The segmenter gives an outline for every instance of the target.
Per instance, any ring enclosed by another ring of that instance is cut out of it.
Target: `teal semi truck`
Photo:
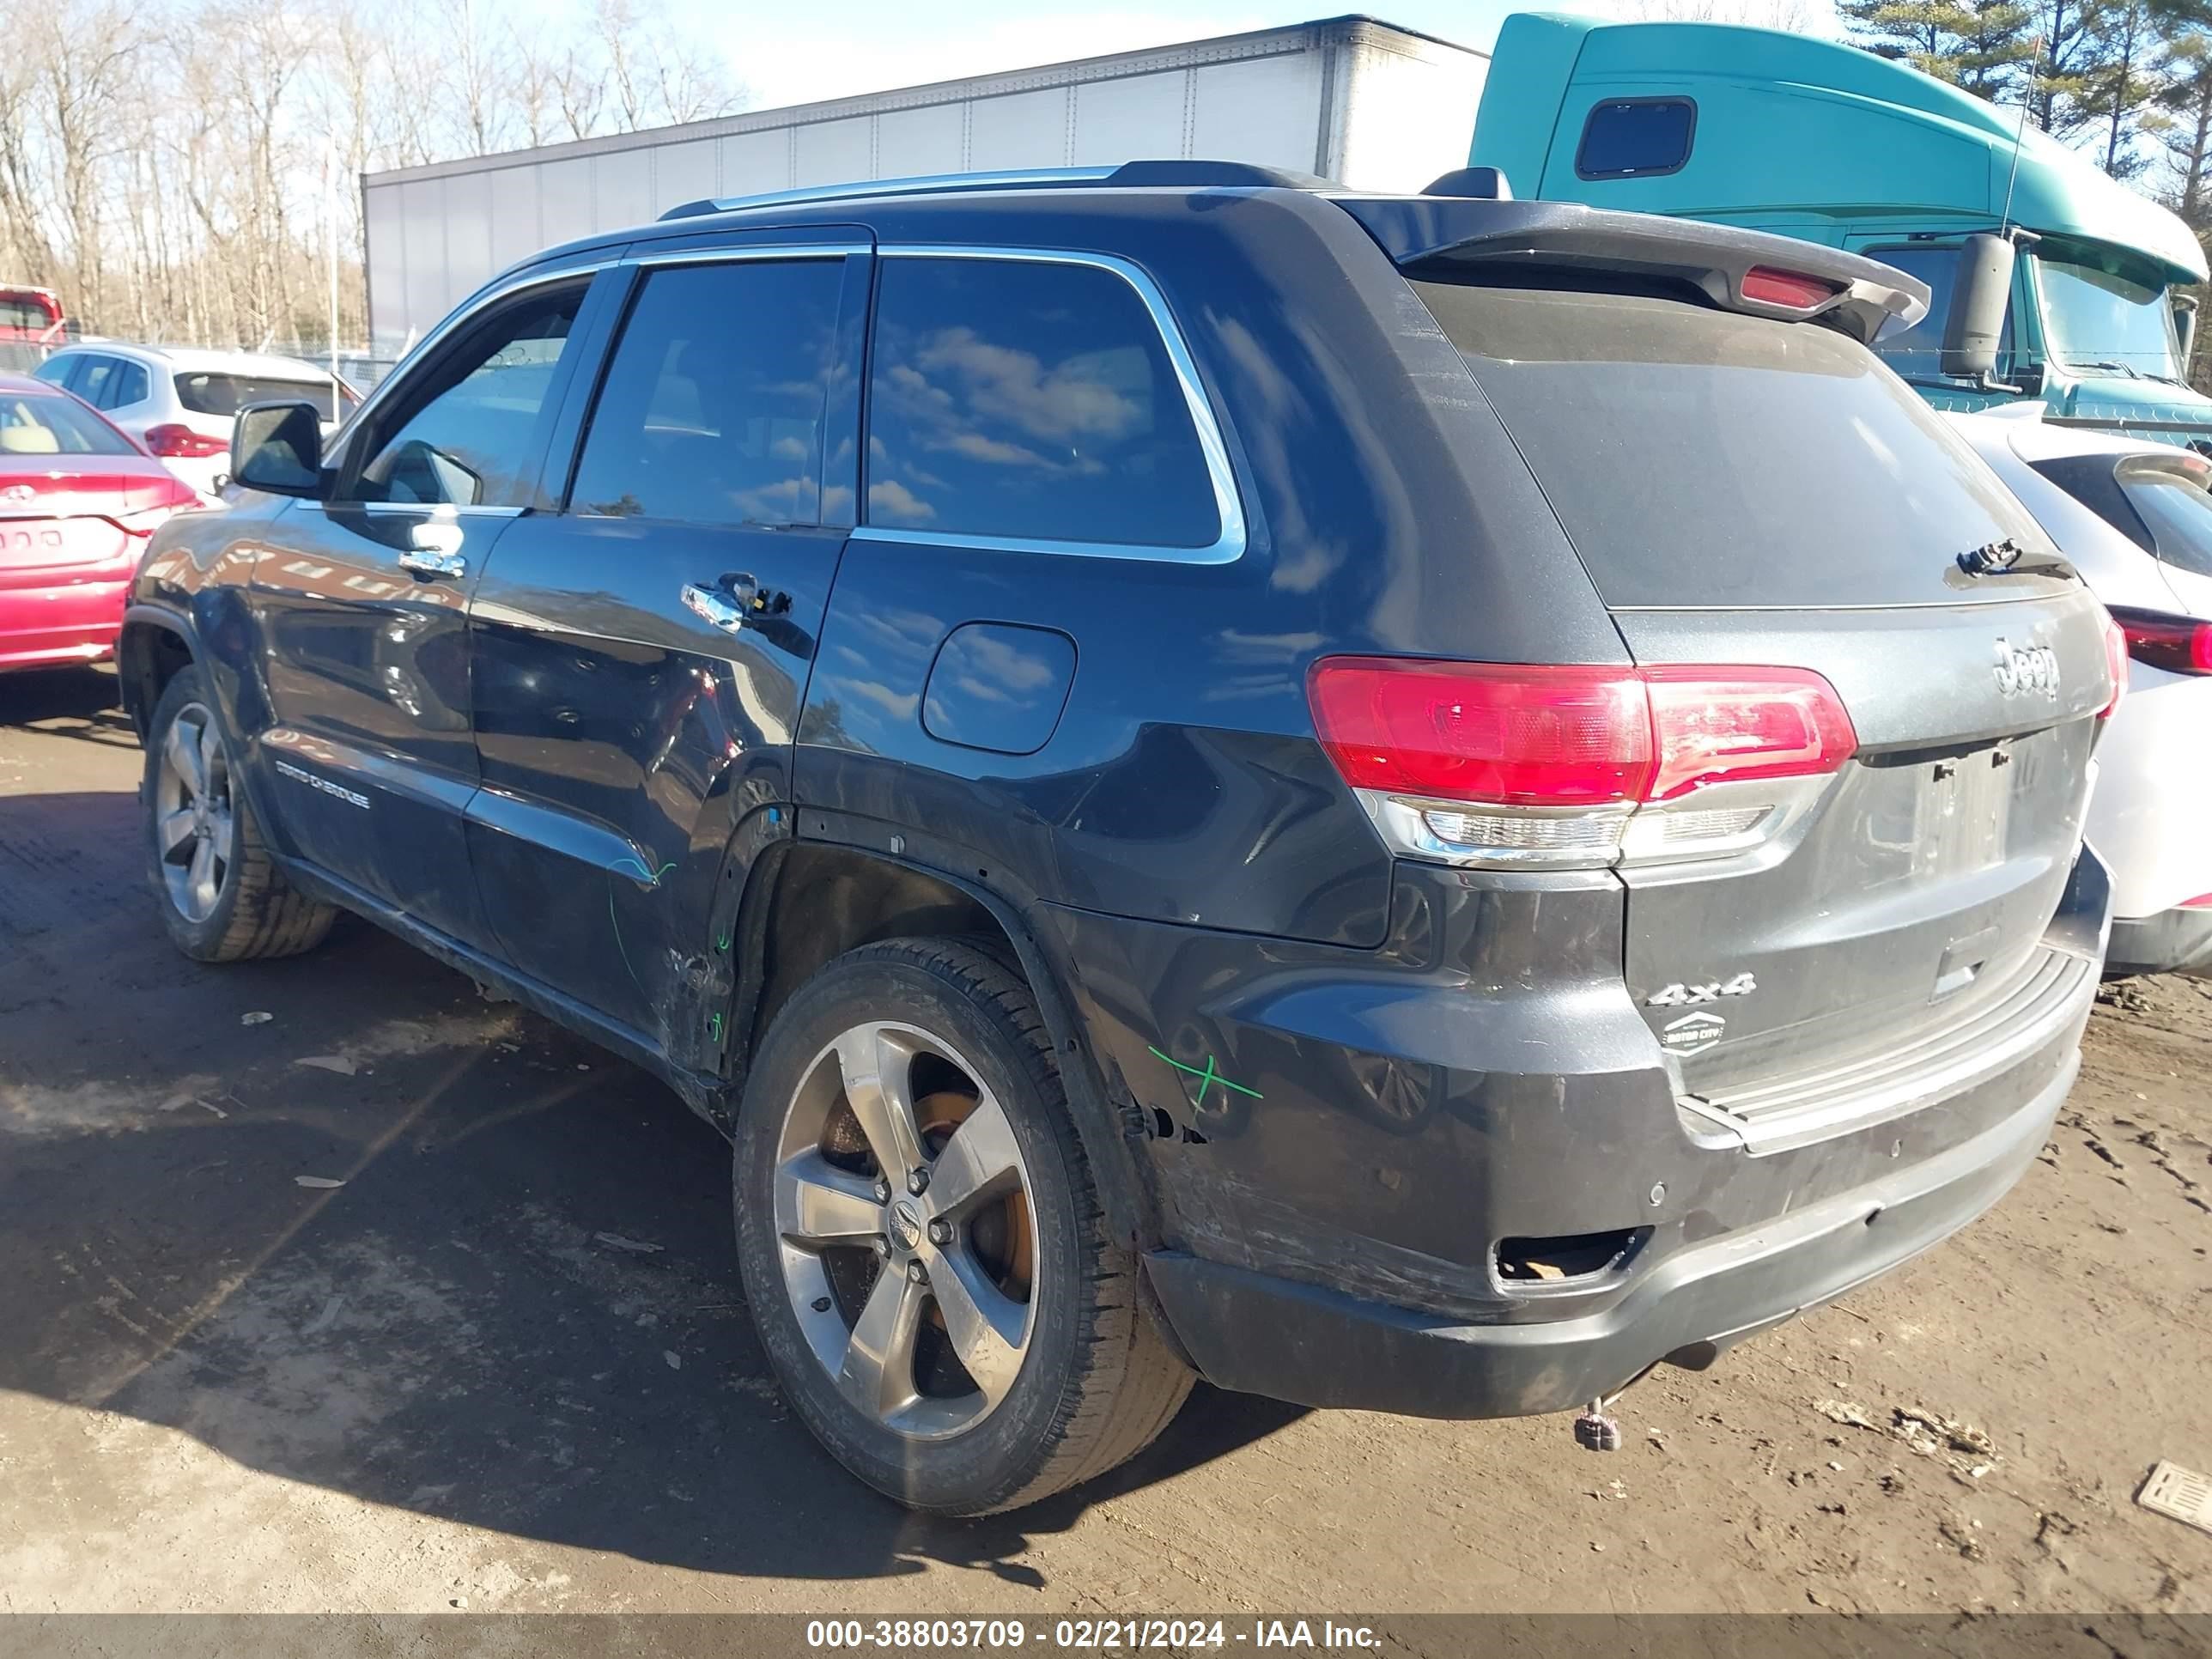
[[[1604,23],[1559,14],[1515,14],[1504,21],[1480,107],[1469,164],[1499,169],[1517,195],[1737,224],[1864,252],[1918,276],[1934,295],[1927,319],[1885,337],[1876,348],[1936,406],[1965,410],[2033,396],[2057,422],[2113,428],[2179,443],[2212,440],[2212,401],[2185,383],[2194,303],[2176,291],[2207,280],[2204,252],[2178,216],[2109,178],[2087,160],[2002,109],[1904,65],[1844,45],[1769,30],[1701,23]],[[1947,374],[1944,337],[1964,249],[1986,249],[1993,234],[2018,251],[2003,263],[1994,372]]]

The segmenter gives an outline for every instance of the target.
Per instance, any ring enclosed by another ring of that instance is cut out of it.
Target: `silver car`
[[[71,346],[52,355],[33,372],[37,378],[64,386],[94,406],[164,461],[173,473],[212,501],[228,479],[231,433],[237,410],[251,403],[276,400],[309,401],[323,413],[326,435],[359,402],[352,388],[326,369],[293,357],[235,351],[98,342]]]

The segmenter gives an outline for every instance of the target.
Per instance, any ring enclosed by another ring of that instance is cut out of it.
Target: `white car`
[[[352,388],[325,369],[297,358],[235,351],[133,345],[103,341],[75,345],[55,353],[33,372],[37,378],[64,386],[143,444],[179,477],[212,502],[228,478],[230,440],[236,411],[248,404],[280,399],[310,400],[323,412],[326,436],[359,401]]]
[[[2127,691],[2097,750],[2099,772],[2087,833],[2112,870],[2116,915],[2106,967],[2109,975],[2183,970],[2212,976],[2212,767],[2205,763],[2207,732],[2212,732],[2212,463],[2190,449],[2046,423],[2032,404],[2019,413],[1948,416],[2027,507],[2123,628],[2131,659]]]

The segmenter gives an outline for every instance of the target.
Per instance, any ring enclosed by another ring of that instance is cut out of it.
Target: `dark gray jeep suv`
[[[972,1514],[1020,1504],[1114,1466],[1163,1428],[1195,1376],[1297,1401],[1453,1417],[1551,1412],[1607,1396],[1662,1359],[1691,1365],[1925,1249],[1994,1202],[2033,1158],[2074,1073],[2107,923],[2105,878],[2081,838],[2096,722],[2115,695],[2106,617],[1995,480],[1864,344],[1926,295],[1887,267],[1808,245],[1697,225],[1453,193],[1367,198],[1243,166],[1157,162],[1099,175],[933,181],[696,209],[532,259],[468,298],[325,448],[311,409],[265,404],[240,418],[234,507],[173,521],[138,574],[120,653],[131,713],[145,738],[148,865],[167,928],[202,961],[305,950],[342,906],[653,1070],[732,1136],[740,1270],[765,1348],[805,1421],[861,1478],[918,1507]]]

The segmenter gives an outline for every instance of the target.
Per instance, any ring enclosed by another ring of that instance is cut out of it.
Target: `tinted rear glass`
[[[2212,495],[2197,482],[2152,461],[2122,465],[2118,474],[2122,488],[2156,541],[2157,556],[2174,568],[2212,577]]]
[[[273,401],[305,401],[314,404],[323,420],[337,420],[339,412],[334,406],[335,389],[330,381],[305,381],[202,371],[177,374],[174,383],[180,404],[188,412],[215,416],[234,416],[240,408],[254,403]]]
[[[29,394],[0,394],[0,457],[66,454],[128,454],[135,453],[128,440],[68,396],[50,393]]]
[[[1824,326],[1759,319],[1666,298],[1424,283],[1414,284],[1499,414],[1608,605],[1649,607],[1807,608],[2016,599],[2036,578],[1972,580],[1957,569],[1957,554],[2009,536],[2038,550],[2050,542],[1966,444],[1864,348]]]

